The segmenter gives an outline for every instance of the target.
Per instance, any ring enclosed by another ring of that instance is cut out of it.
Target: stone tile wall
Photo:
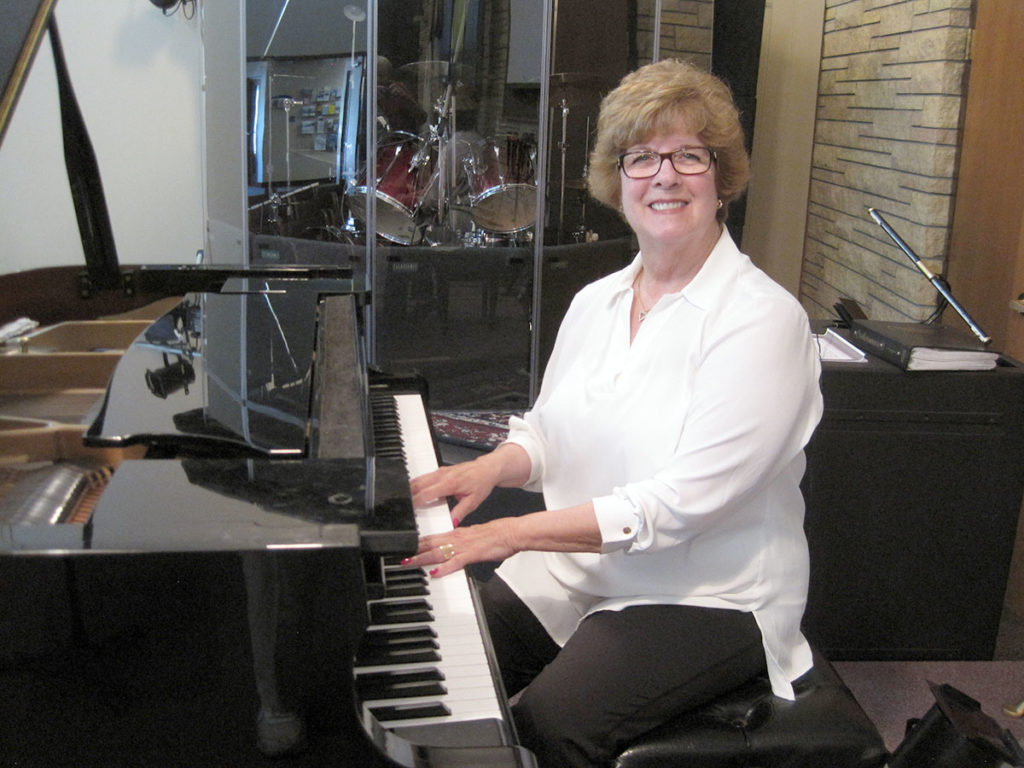
[[[935,289],[868,216],[867,207],[877,208],[932,271],[942,273],[952,219],[960,132],[970,47],[971,0],[827,0],[800,299],[812,317],[833,317],[832,306],[840,296],[855,298],[874,319],[923,320],[933,312],[937,298]]]
[[[714,0],[662,0],[659,59],[675,58],[684,59],[707,69],[711,68],[711,60],[714,14]],[[638,0],[637,46],[640,64],[651,63],[653,48],[655,0]]]

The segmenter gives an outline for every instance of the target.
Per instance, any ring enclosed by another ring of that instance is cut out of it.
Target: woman
[[[635,737],[688,708],[695,707],[767,670],[776,695],[793,698],[792,681],[811,668],[811,652],[799,629],[807,593],[808,563],[800,482],[805,466],[803,449],[820,417],[819,365],[805,313],[793,297],[759,271],[737,248],[723,225],[730,203],[742,193],[750,173],[737,113],[727,88],[716,78],[678,61],[662,61],[629,74],[602,102],[589,182],[595,198],[622,211],[641,248],[631,265],[580,290],[563,320],[536,405],[521,419],[512,419],[508,441],[488,455],[417,478],[412,486],[416,504],[454,496],[453,520],[465,519],[497,485],[543,490],[546,510],[425,537],[410,564],[426,566],[437,578],[477,561],[505,560],[482,594],[508,694],[521,693],[513,708],[520,739],[549,767],[603,765]]]

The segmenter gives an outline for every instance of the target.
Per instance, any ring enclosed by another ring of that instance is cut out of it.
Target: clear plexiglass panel
[[[370,170],[350,182],[347,203],[356,233],[373,238],[373,342],[378,364],[388,369],[416,369],[427,376],[434,408],[496,410],[525,408],[529,400],[534,257],[540,191],[541,98],[545,2],[541,0],[484,0],[401,2],[390,0],[378,5],[373,136]]]
[[[522,409],[533,398],[563,312],[577,288],[629,261],[635,247],[621,216],[587,199],[586,170],[601,98],[627,72],[660,54],[704,58],[710,50],[712,0],[356,0],[347,4],[316,0],[246,0],[246,130],[250,261],[258,262],[351,264],[372,290],[366,325],[368,358],[383,369],[420,371],[430,382],[432,406],[439,409]]]

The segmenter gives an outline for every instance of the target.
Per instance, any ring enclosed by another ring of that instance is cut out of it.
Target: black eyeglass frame
[[[643,179],[652,178],[659,173],[665,160],[668,159],[673,169],[681,175],[701,175],[708,172],[712,164],[717,162],[717,151],[705,146],[683,146],[669,152],[656,152],[649,150],[635,150],[621,153],[618,157],[617,166],[628,179]],[[702,171],[691,171],[681,170],[677,167],[672,159],[674,155],[684,151],[697,149],[706,150],[709,154],[708,162]],[[659,163],[656,169],[651,174],[640,176],[632,176],[626,169],[624,160],[628,155],[643,154],[658,155]]]

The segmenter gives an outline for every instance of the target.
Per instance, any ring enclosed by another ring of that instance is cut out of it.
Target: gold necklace
[[[649,311],[644,302],[639,287],[640,279],[643,272],[642,267],[634,282],[633,287],[639,308],[638,319],[638,324],[644,321]]]

